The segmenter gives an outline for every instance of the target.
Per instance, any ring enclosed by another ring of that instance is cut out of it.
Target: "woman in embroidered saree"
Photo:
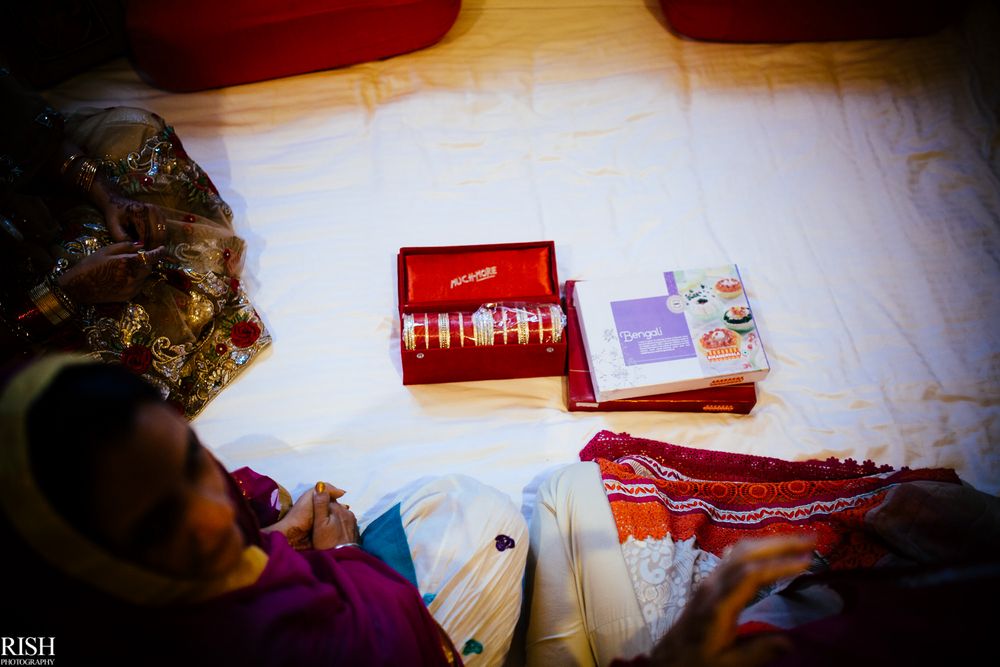
[[[953,471],[944,469],[900,469],[832,460],[799,462],[691,449],[602,430],[580,453],[581,461],[556,472],[540,486],[531,525],[530,623],[527,639],[527,665],[609,665],[626,658],[636,665],[796,665],[973,664],[987,650],[991,619],[979,610],[993,606],[1000,591],[1000,500],[963,485]],[[757,595],[746,595],[725,623],[713,614],[709,598],[721,596],[720,580],[740,581],[725,553],[763,536],[808,536],[813,543],[808,575],[769,581]],[[676,661],[677,634],[699,643],[697,627],[712,627],[729,637]],[[777,656],[740,653],[741,643],[767,637],[781,641],[783,651]]]
[[[5,622],[4,633],[55,638],[57,658],[104,664],[399,665],[502,664],[518,617],[528,529],[516,506],[502,493],[458,475],[423,482],[387,501],[388,509],[369,522],[360,540],[352,512],[337,500],[344,493],[330,485],[306,492],[284,515],[279,510],[281,490],[273,481],[244,469],[228,476],[185,422],[151,387],[121,368],[63,355],[40,359],[17,374],[0,394],[0,534],[5,547],[4,599],[17,601],[18,617]]]
[[[63,117],[39,97],[21,89],[7,71],[0,66],[0,98],[5,106],[0,116],[0,270],[0,359],[30,356],[46,350],[78,350],[100,360],[124,364],[159,388],[162,394],[191,419],[271,342],[265,327],[239,283],[246,245],[233,231],[232,212],[207,176],[187,154],[172,128],[156,115],[139,109],[115,108]]]

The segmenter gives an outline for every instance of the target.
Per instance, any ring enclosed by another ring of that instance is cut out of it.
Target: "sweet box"
[[[572,411],[640,411],[691,412],[709,412],[749,414],[757,402],[756,384],[748,383],[599,402],[595,397],[588,363],[582,341],[576,310],[573,304],[576,281],[568,280],[565,285],[566,314],[567,318],[566,335],[568,348],[567,409]]]
[[[561,375],[565,373],[567,347],[564,332],[564,318],[560,305],[554,241],[503,244],[401,248],[397,257],[400,346],[404,385],[416,384]]]
[[[760,381],[768,374],[769,364],[746,295],[742,278],[735,264],[702,269],[639,273],[619,278],[579,281],[575,286],[574,301],[594,390],[598,402]]]

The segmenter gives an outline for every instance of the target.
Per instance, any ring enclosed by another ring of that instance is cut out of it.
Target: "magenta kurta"
[[[5,635],[56,637],[56,658],[98,658],[102,664],[325,665],[449,665],[442,646],[442,635],[414,586],[374,557],[353,546],[323,551],[294,551],[280,533],[260,533],[254,515],[233,482],[232,494],[240,506],[239,521],[250,543],[257,543],[268,555],[268,563],[256,583],[204,602],[155,608],[137,606],[108,596],[51,568],[23,543],[3,516],[0,534],[8,552],[4,570],[5,598],[20,611],[18,617],[5,625]]]

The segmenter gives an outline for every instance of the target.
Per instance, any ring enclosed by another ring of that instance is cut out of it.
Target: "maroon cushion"
[[[681,35],[696,39],[730,42],[773,42],[814,41],[906,37],[931,33],[946,26],[964,8],[965,0],[659,0],[665,17],[672,30]]]
[[[280,3],[273,0],[240,0],[232,2],[205,2],[201,0],[127,0],[126,28],[136,68],[153,84],[169,90],[188,91],[257,81],[373,60],[424,48],[441,39],[456,21],[462,0],[301,0]]]

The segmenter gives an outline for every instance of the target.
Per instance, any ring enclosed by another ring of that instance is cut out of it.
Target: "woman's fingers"
[[[325,492],[329,494],[334,499],[338,499],[347,493],[346,491],[337,487],[329,482],[321,481],[316,483],[316,491],[320,493]]]
[[[724,650],[734,639],[738,616],[760,589],[784,579],[805,573],[812,559],[812,552],[815,542],[811,537],[789,536],[780,536],[758,540],[748,540],[736,545],[719,566],[710,584],[706,588],[704,602],[715,609],[706,637],[707,648],[714,653]]]
[[[324,492],[320,493],[314,492],[312,496],[313,510],[313,521],[314,527],[323,523],[330,517],[330,495]]]
[[[359,534],[356,516],[345,506],[335,502],[330,502],[330,513],[331,517],[335,517],[340,522],[343,529],[343,533],[347,541],[359,542]]]
[[[763,586],[782,578],[796,574],[810,563],[816,540],[810,535],[784,535],[765,538],[744,540],[736,544],[725,556],[720,564],[716,578],[721,584],[719,591],[729,596],[741,584]]]
[[[118,255],[131,253],[135,253],[141,246],[132,241],[119,241],[106,246],[97,252],[107,255]]]
[[[289,511],[290,514],[293,510],[298,511],[302,511],[302,509],[307,507],[312,508],[312,501],[313,491],[309,490],[301,494],[295,501]]]
[[[151,245],[161,245],[167,242],[167,232],[166,219],[162,211],[157,206],[147,206],[148,214],[147,220],[149,224],[148,227],[149,239],[148,243]]]
[[[116,193],[103,208],[108,229],[113,239],[121,241],[132,239],[152,247],[167,243],[167,227],[165,215],[161,209],[154,204],[133,200]]]
[[[156,266],[159,261],[171,259],[165,246],[161,245],[152,250],[144,251],[147,263],[151,268]]]
[[[124,214],[116,209],[113,209],[111,213],[106,215],[106,222],[110,236],[115,240],[122,242],[135,240],[130,237],[122,222]]]

